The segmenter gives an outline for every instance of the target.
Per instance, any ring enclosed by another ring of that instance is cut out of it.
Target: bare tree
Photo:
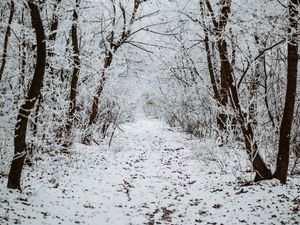
[[[229,58],[228,53],[228,45],[226,40],[221,35],[225,28],[228,21],[230,10],[231,0],[220,0],[220,15],[219,20],[216,20],[214,12],[209,0],[204,0],[208,11],[214,25],[214,29],[213,33],[217,38],[217,45],[221,64],[220,69],[221,85],[220,96],[221,96],[219,100],[222,106],[226,105],[229,97],[236,118],[241,128],[244,138],[246,151],[256,173],[255,180],[269,179],[272,175],[270,169],[266,165],[259,153],[257,144],[254,138],[253,126],[252,121],[247,121],[245,113],[242,109],[240,102],[239,92],[234,78],[233,71]],[[207,54],[209,53],[206,47]],[[207,37],[207,30],[206,32],[206,39]]]
[[[15,10],[14,2],[15,1],[11,0],[10,7],[10,13],[7,27],[4,40],[3,51],[1,63],[0,72],[0,80],[1,82],[2,78],[6,62],[7,52],[8,45],[10,33],[11,31],[11,25],[12,23]]]
[[[24,102],[20,107],[15,128],[14,147],[14,155],[11,166],[8,178],[8,182],[7,187],[14,189],[21,189],[20,181],[22,170],[27,153],[26,138],[28,119],[40,93],[43,82],[44,75],[45,71],[46,59],[46,46],[44,28],[42,22],[38,5],[32,0],[28,0],[28,6],[29,6],[32,24],[36,34],[37,48],[37,52],[36,65],[35,69],[30,88]]]
[[[289,22],[288,37],[289,37],[287,46],[288,56],[287,61],[288,65],[287,72],[287,82],[286,91],[285,102],[282,121],[281,121],[279,141],[278,153],[276,169],[274,176],[275,178],[279,179],[282,183],[286,183],[288,167],[289,164],[291,131],[292,124],[294,112],[296,91],[297,89],[298,58],[298,31],[299,33],[298,25],[299,21],[298,20],[300,0],[290,0],[288,5],[289,13]]]
[[[98,115],[98,108],[101,94],[102,94],[106,80],[106,70],[110,67],[113,60],[113,57],[115,53],[123,44],[127,43],[132,34],[132,26],[135,21],[137,16],[137,12],[142,1],[140,0],[134,0],[133,10],[129,18],[127,18],[128,12],[126,12],[125,8],[120,2],[119,4],[115,3],[115,0],[111,0],[112,7],[113,13],[111,21],[111,29],[107,37],[104,36],[103,31],[102,33],[104,40],[102,40],[105,49],[104,56],[104,63],[103,68],[101,72],[101,76],[100,81],[97,88],[96,87],[96,92],[94,96],[88,123],[87,128],[94,124]],[[119,7],[121,13],[121,17],[123,21],[122,29],[120,34],[116,32],[116,28],[118,20],[117,7]],[[83,138],[83,144],[90,144],[91,140],[91,134],[88,132]],[[107,46],[106,41],[108,44]]]
[[[65,147],[69,147],[72,143],[72,135],[71,133],[74,121],[74,117],[76,106],[77,86],[80,70],[80,60],[79,55],[80,53],[78,41],[77,27],[78,19],[78,9],[79,11],[80,0],[76,0],[76,7],[73,12],[73,23],[71,29],[71,36],[73,51],[73,66],[74,66],[71,78],[70,93],[70,103],[68,119],[66,127],[66,134]]]

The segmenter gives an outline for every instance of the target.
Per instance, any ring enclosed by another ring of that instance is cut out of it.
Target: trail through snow
[[[71,154],[38,161],[33,169],[26,167],[24,173],[24,190],[22,194],[5,189],[6,181],[6,176],[0,177],[0,224],[100,224],[124,225],[129,224],[137,225],[142,224],[152,225],[157,224],[181,224],[185,225],[202,223],[208,224],[296,224],[300,221],[299,202],[300,183],[298,177],[289,180],[289,186],[284,186],[275,181],[269,181],[250,186],[241,186],[236,182],[236,178],[231,174],[221,174],[214,160],[202,160],[196,159],[192,144],[195,140],[183,133],[171,130],[168,126],[159,120],[142,118],[134,122],[123,125],[123,132],[119,132],[110,148],[106,146],[95,146],[89,147],[78,144]]]

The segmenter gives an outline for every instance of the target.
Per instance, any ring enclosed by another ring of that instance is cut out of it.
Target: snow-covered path
[[[5,187],[6,178],[2,177],[0,181],[0,224],[102,224],[122,225],[129,224],[185,224],[255,224],[295,224],[300,221],[299,202],[300,183],[297,177],[289,181],[289,186],[283,186],[274,181],[270,181],[251,186],[239,186],[234,175],[221,175],[216,163],[212,160],[197,160],[191,146],[194,141],[187,135],[170,129],[163,122],[153,119],[141,119],[137,121],[123,126],[124,132],[119,132],[111,147],[101,146],[88,147],[83,145],[77,145],[73,153],[69,155],[57,157],[52,161],[37,161],[34,173],[27,167],[24,174],[24,195],[16,192],[10,193]]]

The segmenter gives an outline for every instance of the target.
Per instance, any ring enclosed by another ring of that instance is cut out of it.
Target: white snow
[[[281,185],[276,180],[266,181],[255,184],[244,186],[231,171],[226,173],[221,169],[216,158],[207,156],[209,151],[216,149],[211,142],[201,144],[195,139],[179,131],[173,130],[159,120],[140,117],[136,122],[125,124],[117,134],[111,147],[105,145],[97,146],[88,146],[77,144],[71,154],[52,156],[44,155],[41,160],[35,162],[34,168],[25,167],[23,175],[23,193],[6,189],[7,175],[0,175],[0,225],[11,224],[105,224],[121,225],[130,224],[182,224],[187,225],[200,223],[209,224],[297,224],[300,220],[299,206],[300,202],[300,176],[289,177],[288,185]],[[229,171],[234,170],[234,163],[228,163]],[[245,177],[251,178],[250,174],[245,172]]]

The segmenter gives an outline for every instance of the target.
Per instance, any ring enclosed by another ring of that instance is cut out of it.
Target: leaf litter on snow
[[[69,155],[49,156],[45,155],[31,167],[25,167],[23,175],[23,193],[6,189],[7,175],[0,177],[0,224],[112,224],[116,225],[131,224],[240,224],[297,224],[300,220],[299,206],[300,202],[300,176],[289,177],[288,185],[282,185],[275,180],[265,181],[255,184],[245,182],[251,178],[251,173],[247,172],[249,166],[243,154],[231,154],[229,149],[219,147],[212,140],[201,143],[194,138],[179,131],[170,128],[161,121],[153,119],[141,119],[135,122],[125,124],[122,128],[123,132],[118,132],[110,148],[104,143],[98,146],[88,146],[77,144]]]

